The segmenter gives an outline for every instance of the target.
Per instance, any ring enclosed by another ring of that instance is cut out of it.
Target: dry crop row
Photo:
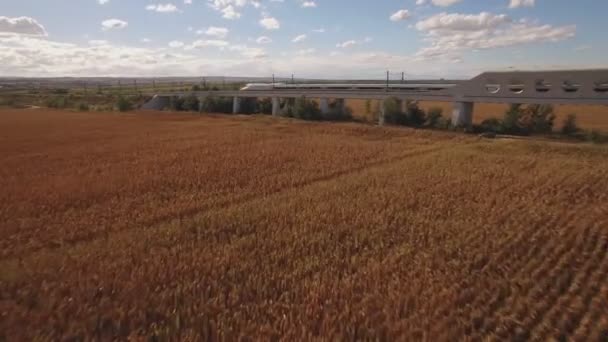
[[[242,199],[238,193],[247,183],[231,188],[233,201],[186,216],[175,216],[147,225],[131,225],[119,230],[110,229],[103,237],[49,249],[12,249],[20,258],[7,257],[0,261],[0,339],[116,338],[157,336],[162,339],[203,340],[249,338],[260,339],[347,339],[471,340],[546,339],[605,340],[608,335],[608,288],[604,280],[608,272],[608,151],[599,147],[508,141],[479,141],[440,134],[328,124],[323,126],[233,119],[203,119],[191,123],[201,135],[187,139],[216,141],[235,145],[249,131],[260,130],[273,137],[265,147],[278,158],[271,161],[298,166],[281,168],[268,177],[292,179],[268,192],[257,176],[265,172],[264,158],[246,159],[249,167],[237,169],[252,183],[252,196]],[[217,143],[237,164],[244,157]],[[228,162],[216,165],[229,175],[236,172]],[[185,166],[192,161],[180,154],[172,163]],[[184,125],[164,137],[183,136]],[[142,131],[150,130],[151,123],[140,123]],[[365,155],[383,149],[382,156]],[[179,146],[168,144],[163,153]]]

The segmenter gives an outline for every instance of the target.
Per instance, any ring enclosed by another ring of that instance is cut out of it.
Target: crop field
[[[580,128],[588,130],[596,130],[608,132],[608,106],[596,105],[555,105],[555,112],[556,116],[555,123],[555,127],[559,129],[569,114],[575,114]],[[490,118],[503,118],[505,112],[509,106],[505,104],[481,103],[475,103],[473,119],[475,124],[479,124],[484,120]],[[353,110],[354,116],[368,120],[372,119],[373,115],[367,113],[365,100],[348,100],[347,105]],[[427,112],[431,108],[442,108],[444,116],[450,117],[452,110],[452,104],[448,102],[443,102],[421,101],[418,105]],[[377,104],[372,102],[371,109],[376,108]]]
[[[0,341],[145,339],[170,340],[356,340],[538,340],[607,341],[608,331],[608,150],[605,146],[502,139],[486,140],[461,134],[355,124],[312,123],[260,116],[183,115],[163,113],[84,113],[44,110],[1,110],[0,121]]]

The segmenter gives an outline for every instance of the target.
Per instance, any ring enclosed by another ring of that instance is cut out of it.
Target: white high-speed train
[[[324,89],[331,90],[384,90],[382,89],[397,90],[426,91],[441,90],[453,87],[456,84],[422,83],[417,84],[413,83],[393,84],[370,84],[344,83],[310,84],[268,83],[249,83],[239,90],[244,91],[275,90],[320,90]]]

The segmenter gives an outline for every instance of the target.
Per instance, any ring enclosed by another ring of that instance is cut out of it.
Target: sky
[[[408,78],[470,78],[484,71],[503,70],[575,69],[608,67],[608,40],[605,35],[608,30],[608,1],[601,0],[267,0],[28,0],[0,0],[0,76],[121,76],[125,77],[192,76],[288,76],[323,78],[383,78],[388,69],[392,78],[400,78],[403,71]]]

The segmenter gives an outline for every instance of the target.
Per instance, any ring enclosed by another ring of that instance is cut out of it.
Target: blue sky
[[[386,69],[396,78],[403,71],[410,77],[470,77],[484,70],[582,68],[606,67],[607,39],[603,36],[608,26],[603,18],[608,11],[608,1],[588,0],[404,0],[180,0],[166,1],[136,0],[11,0],[0,7],[0,76],[190,76],[211,75],[244,76],[290,75],[334,78],[368,77],[381,78]]]

